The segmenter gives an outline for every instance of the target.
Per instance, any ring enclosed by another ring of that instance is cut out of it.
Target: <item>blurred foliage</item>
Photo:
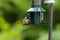
[[[23,26],[22,21],[24,17],[25,16],[29,16],[29,13],[25,12],[31,7],[31,0],[0,0],[0,40],[48,40],[48,26],[50,25],[46,24],[32,25],[24,25]],[[60,2],[59,4],[60,0],[55,0],[54,7],[54,18],[53,22],[54,20],[53,30],[52,34],[53,32],[52,36],[53,34],[52,39],[53,40],[60,40]],[[42,6],[46,11],[44,14],[45,18],[44,18],[47,22],[49,19],[49,5],[47,4],[45,4],[44,5],[43,0],[42,1]]]

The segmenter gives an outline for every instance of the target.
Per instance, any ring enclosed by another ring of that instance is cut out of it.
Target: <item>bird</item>
[[[29,19],[26,15],[23,20],[23,24],[25,25],[29,24]]]

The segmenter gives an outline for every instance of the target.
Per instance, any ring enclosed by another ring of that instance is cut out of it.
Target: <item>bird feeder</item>
[[[43,20],[44,22],[44,18],[43,13],[46,11],[42,8],[41,4],[41,0],[32,0],[32,5],[30,9],[26,11],[29,13],[30,13],[30,24],[38,24],[42,23]],[[49,23],[48,21],[49,25],[49,35],[48,40],[52,40],[52,33],[53,21],[53,6],[54,0],[44,0],[44,3],[49,4]]]
[[[42,8],[41,4],[41,0],[32,0],[32,5],[30,9],[26,11],[29,13],[30,13],[30,23],[33,24],[40,24],[43,20],[43,12],[44,12],[46,11]]]

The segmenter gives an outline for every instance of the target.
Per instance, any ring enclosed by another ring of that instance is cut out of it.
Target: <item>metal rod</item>
[[[50,15],[49,24],[49,36],[48,40],[52,40],[52,33],[53,21],[53,4],[52,2],[49,6],[49,12],[50,10],[49,17]]]
[[[34,4],[34,0],[32,0],[32,7]]]
[[[41,5],[41,0],[32,0],[32,6],[35,5]]]

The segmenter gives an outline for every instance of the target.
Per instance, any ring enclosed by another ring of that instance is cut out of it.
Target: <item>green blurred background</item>
[[[25,16],[29,16],[29,13],[25,12],[31,7],[31,0],[0,0],[0,40],[48,40],[48,26],[50,25],[46,24],[32,25],[24,25],[23,26],[22,21]],[[54,7],[54,21],[53,19],[54,23],[52,35],[52,40],[60,40],[60,0],[55,0]],[[43,1],[43,0],[42,1],[42,6],[46,11],[46,13],[44,13],[45,18],[44,18],[47,22],[49,18],[49,5],[44,4]]]

